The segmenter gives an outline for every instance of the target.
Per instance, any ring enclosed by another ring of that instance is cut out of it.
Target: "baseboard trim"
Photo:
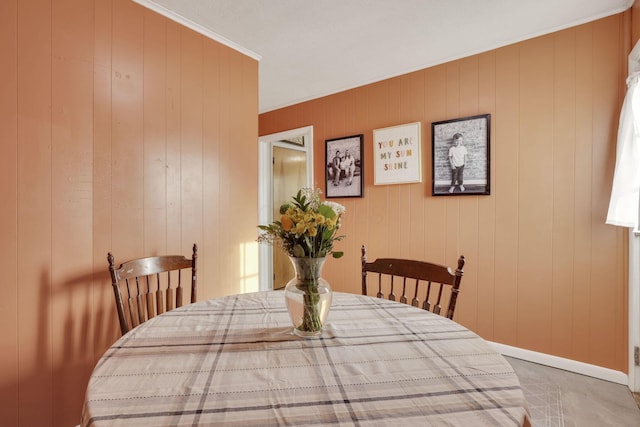
[[[506,345],[489,341],[489,343],[495,350],[503,355],[568,371],[624,385],[628,385],[628,375],[622,372],[573,360]]]

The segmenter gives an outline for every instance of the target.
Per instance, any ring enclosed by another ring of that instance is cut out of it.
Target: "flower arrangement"
[[[288,254],[296,272],[296,277],[289,282],[285,289],[285,298],[294,329],[295,334],[305,337],[320,334],[331,303],[331,290],[329,284],[319,275],[326,257],[330,255],[335,258],[340,258],[344,253],[333,250],[334,242],[341,240],[346,236],[337,234],[340,227],[341,218],[345,211],[345,207],[337,203],[320,200],[320,189],[303,188],[299,190],[292,200],[283,204],[280,208],[280,218],[268,225],[258,225],[263,232],[258,238],[258,242],[271,244],[282,249]]]
[[[292,198],[292,202],[286,202],[280,208],[280,219],[266,226],[262,225],[257,226],[264,232],[258,238],[258,242],[271,244],[284,250],[289,256],[299,258],[303,257],[318,258],[330,255],[336,258],[340,258],[344,252],[333,252],[333,243],[342,239],[346,236],[337,234],[342,216],[346,208],[338,203],[326,201],[322,202],[320,198],[321,191],[318,189],[304,188],[298,191],[297,195]]]

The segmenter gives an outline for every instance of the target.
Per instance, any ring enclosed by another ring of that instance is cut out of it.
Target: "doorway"
[[[628,275],[629,309],[629,377],[628,384],[631,391],[635,393],[636,398],[640,399],[640,360],[640,226],[635,230],[629,229],[628,237],[629,241],[629,266]],[[640,42],[636,42],[628,57],[628,77],[640,72]],[[640,224],[640,217],[638,223]]]
[[[267,225],[273,221],[279,213],[280,205],[291,198],[300,187],[313,187],[313,127],[310,126],[259,137],[259,224]],[[287,256],[279,249],[263,244],[259,246],[259,290],[281,289],[293,275],[293,271]]]

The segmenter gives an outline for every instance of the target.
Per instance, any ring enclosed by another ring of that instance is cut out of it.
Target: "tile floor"
[[[640,427],[640,409],[628,387],[602,380],[509,357],[505,357],[513,367],[520,380],[528,404],[534,427]]]

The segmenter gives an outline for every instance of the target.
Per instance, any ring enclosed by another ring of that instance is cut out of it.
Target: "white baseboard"
[[[494,350],[505,356],[511,357],[576,373],[624,385],[628,385],[628,375],[622,372],[573,360],[506,345],[488,341]]]

